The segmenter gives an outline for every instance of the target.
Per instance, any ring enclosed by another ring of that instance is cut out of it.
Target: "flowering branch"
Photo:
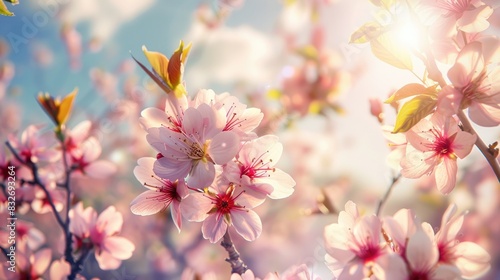
[[[248,269],[244,262],[240,259],[240,256],[233,243],[229,234],[229,231],[226,231],[225,235],[223,237],[223,241],[221,242],[221,246],[228,252],[229,256],[230,257],[225,260],[230,263],[232,268],[231,273],[236,273],[240,275],[242,275]]]
[[[380,201],[377,208],[376,212],[376,216],[379,216],[384,205],[392,191],[394,187],[401,177],[401,174],[396,175],[398,176],[393,176],[391,185],[389,187],[383,197]]]
[[[485,157],[491,167],[497,178],[500,182],[500,164],[496,159],[493,153],[491,153],[489,148],[479,136],[470,123],[468,119],[465,115],[461,109],[457,114],[458,117],[462,123],[463,127],[463,130],[467,132],[477,136],[475,144],[476,146],[481,152]],[[426,54],[427,58],[426,65],[430,78],[438,82],[442,89],[443,88],[448,85],[447,84],[437,66],[434,57],[431,52],[427,46]]]

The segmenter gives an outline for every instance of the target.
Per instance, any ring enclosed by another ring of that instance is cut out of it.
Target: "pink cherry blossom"
[[[113,174],[117,171],[117,167],[112,163],[108,161],[104,160],[97,160],[101,154],[102,149],[100,144],[95,137],[89,137],[86,141],[81,144],[81,154],[77,156],[72,156],[71,158],[70,165],[82,174],[86,175],[90,177],[99,179],[106,178]]]
[[[3,266],[4,272],[8,280],[36,279],[44,279],[44,275],[49,266],[51,262],[52,255],[52,251],[47,248],[41,249],[37,251],[32,250],[24,244],[16,244],[16,274],[6,270],[6,266]]]
[[[404,177],[411,178],[418,178],[426,174],[435,174],[435,179],[438,190],[445,194],[451,192],[455,186],[456,182],[457,166],[457,157],[462,159],[469,154],[476,140],[476,136],[460,130],[456,121],[452,118],[435,113],[430,119],[423,119],[410,130],[406,134],[409,145],[407,147],[407,153],[401,162],[402,169],[401,173]]]
[[[173,181],[184,178],[189,175],[187,182],[190,187],[199,188],[203,188],[209,186],[213,181],[215,177],[215,164],[222,165],[233,159],[239,148],[239,139],[235,132],[229,131],[223,131],[216,126],[217,123],[216,116],[212,108],[206,104],[202,104],[197,108],[188,108],[184,113],[182,124],[182,132],[180,133],[161,126],[156,133],[154,128],[148,130],[148,133],[153,134],[147,141],[161,153],[161,157],[155,162],[154,171],[160,177]],[[154,137],[157,132],[158,137]]]
[[[438,264],[439,256],[439,252],[436,245],[428,234],[420,226],[419,229],[408,239],[405,255],[406,264],[404,260],[399,254],[393,254],[385,255],[378,260],[373,270],[375,275],[380,279],[423,279],[436,280],[445,279],[456,280],[460,279],[460,272],[455,266],[443,264]]]
[[[69,214],[70,218],[70,230],[73,235],[74,247],[76,251],[94,249],[95,256],[100,268],[104,270],[115,269],[119,267],[122,261],[131,257],[135,248],[134,244],[124,237],[116,236],[120,233],[123,222],[122,214],[116,211],[115,207],[111,206],[106,209],[98,216],[95,210],[90,207],[84,209],[81,201],[71,209]]]
[[[488,19],[493,12],[493,9],[479,0],[425,0],[424,3],[438,9],[443,15],[442,20],[452,22],[458,29],[468,33],[481,32],[489,27]]]
[[[9,136],[12,145],[17,151],[17,152],[24,161],[36,163],[40,161],[54,162],[60,158],[60,153],[52,148],[56,143],[56,141],[52,131],[45,132],[41,132],[42,126],[30,125],[25,129],[21,135],[21,139],[19,140]]]
[[[246,204],[247,199],[242,199],[245,195],[244,191],[237,188],[232,184],[229,185],[217,185],[203,193],[195,193],[190,195],[186,198],[181,206],[183,215],[190,221],[203,222],[202,229],[203,237],[213,243],[219,241],[227,231],[228,226],[232,225],[238,234],[248,241],[253,241],[262,233],[262,224],[258,215],[251,209],[252,205]]]
[[[65,141],[65,146],[67,153],[71,154],[72,157],[80,157],[82,154],[82,144],[88,139],[90,135],[90,131],[92,127],[92,123],[89,120],[83,121],[70,130],[66,130]]]
[[[440,229],[436,234],[435,239],[439,252],[439,262],[442,263],[455,265],[461,272],[462,276],[469,279],[476,278],[480,276],[490,269],[490,255],[481,247],[475,243],[471,242],[458,242],[457,237],[458,233],[462,226],[464,219],[464,214],[459,215],[455,215],[457,208],[456,204],[451,204],[447,209],[443,216]]]
[[[181,132],[182,128],[182,123],[184,112],[188,107],[188,101],[186,96],[184,95],[178,97],[174,97],[168,96],[166,100],[164,111],[153,107],[147,108],[141,112],[141,117],[139,120],[142,126],[146,130],[153,127],[165,127],[177,132]]]
[[[179,232],[182,226],[182,219],[180,207],[182,199],[188,196],[188,189],[183,179],[173,182],[167,179],[161,179],[154,175],[153,170],[154,163],[156,159],[152,158],[142,158],[138,160],[138,165],[134,170],[134,174],[139,181],[148,189],[133,200],[130,205],[132,213],[143,216],[155,214],[169,207],[170,205],[171,216]]]
[[[280,199],[290,196],[294,190],[295,182],[290,175],[279,169],[274,167],[277,163],[283,151],[283,147],[277,136],[271,135],[267,135],[247,142],[243,145],[238,154],[235,161],[228,162],[224,168],[224,176],[230,181],[249,189],[249,193],[253,194],[258,198],[265,198],[266,195],[273,199]]]
[[[492,72],[488,74],[486,67],[492,54],[490,51],[487,57],[483,52],[483,44],[476,41],[466,45],[460,52],[453,67],[448,71],[448,77],[452,83],[452,86],[446,86],[440,94],[440,102],[443,107],[454,113],[458,110],[469,108],[469,115],[472,121],[482,126],[496,126],[500,124],[500,86],[498,75],[500,72],[500,68],[496,67]]]
[[[373,264],[378,258],[386,253],[383,245],[380,240],[382,225],[380,221],[375,215],[367,216],[359,216],[359,212],[356,205],[352,201],[348,201],[345,206],[345,211],[340,211],[338,219],[338,223],[327,225],[324,230],[324,236],[327,255],[325,257],[327,265],[334,274],[339,280],[346,279],[362,279],[369,276],[367,268]]]
[[[224,116],[220,119],[226,120],[221,123],[223,126],[223,131],[231,131],[236,132],[242,141],[251,139],[256,137],[252,131],[259,125],[263,118],[263,114],[259,108],[247,108],[247,106],[239,101],[235,96],[232,96],[228,93],[217,94],[212,90],[201,89],[197,94],[193,100],[191,106],[197,107],[201,104],[209,104],[218,114]]]

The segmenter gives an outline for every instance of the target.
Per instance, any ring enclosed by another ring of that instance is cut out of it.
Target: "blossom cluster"
[[[392,216],[380,218],[375,215],[361,215],[355,203],[348,201],[345,206],[345,210],[339,213],[338,222],[325,227],[324,234],[327,255],[325,257],[327,265],[338,279],[363,279],[368,276],[374,279],[450,279],[475,278],[484,274],[490,267],[490,256],[484,249],[475,243],[467,241],[460,243],[458,235],[464,221],[464,214],[456,215],[457,205],[451,204],[445,212],[442,219],[440,229],[435,233],[433,227],[427,223],[420,223],[411,209],[401,209]]]
[[[500,42],[496,36],[488,35],[484,33],[489,27],[489,19],[493,12],[492,6],[480,1],[444,1],[422,0],[413,2],[404,8],[391,1],[380,1],[388,8],[398,9],[400,14],[408,13],[411,17],[407,23],[399,23],[395,17],[388,25],[371,22],[366,24],[352,35],[351,41],[357,43],[370,42],[375,55],[391,65],[414,72],[412,54],[422,62],[426,71],[418,83],[407,84],[392,94],[386,102],[394,106],[398,111],[395,126],[385,128],[392,150],[389,161],[406,178],[419,178],[425,175],[433,175],[437,189],[444,194],[450,193],[456,187],[458,168],[457,161],[468,156],[475,144],[483,153],[499,177],[496,144],[487,147],[477,135],[469,120],[480,126],[487,127],[497,127],[500,123],[500,89],[498,85],[498,64],[500,57]],[[396,30],[406,25],[414,26],[416,43],[405,47]],[[380,104],[372,103],[372,112],[382,123]],[[383,52],[395,50],[387,57]],[[468,110],[468,117],[464,114],[463,110]]]
[[[163,110],[156,108],[147,108],[142,112],[140,121],[147,134],[147,141],[157,152],[156,157],[140,158],[134,172],[135,176],[148,190],[137,197],[131,204],[132,212],[139,215],[149,215],[154,214],[170,206],[172,219],[180,232],[183,217],[190,221],[203,222],[202,231],[204,237],[214,243],[221,239],[231,224],[245,240],[254,241],[262,232],[262,225],[259,217],[252,209],[263,203],[266,198],[279,199],[287,197],[293,193],[295,182],[289,175],[275,166],[281,156],[283,148],[277,136],[269,135],[258,137],[254,131],[264,116],[258,108],[248,108],[235,97],[227,93],[217,95],[211,90],[200,90],[192,100],[185,95],[177,97],[170,94]]]

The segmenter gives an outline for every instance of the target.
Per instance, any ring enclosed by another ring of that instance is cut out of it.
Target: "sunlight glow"
[[[421,43],[421,33],[416,25],[411,23],[410,21],[405,21],[407,22],[402,22],[396,29],[397,39],[401,45],[406,47],[410,49],[418,48]]]

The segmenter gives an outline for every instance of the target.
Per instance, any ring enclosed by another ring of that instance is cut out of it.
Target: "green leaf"
[[[19,0],[3,0],[11,3],[14,5],[15,5],[19,4]]]
[[[427,95],[435,97],[437,97],[437,85],[432,86],[427,88],[423,85],[415,83],[411,83],[404,86],[398,90],[385,101],[384,103],[389,104],[403,99],[411,96],[418,95]]]
[[[9,16],[13,16],[14,14],[8,10],[7,6],[5,4],[2,0],[0,0],[0,15]]]
[[[396,119],[396,123],[394,129],[391,133],[396,133],[405,132],[409,130],[422,119],[433,112],[435,108],[437,103],[437,99],[431,96],[427,95],[421,95],[412,99],[404,104],[401,108],[398,114]]]
[[[398,68],[412,70],[413,68],[412,62],[411,55],[410,51],[396,39],[397,34],[393,29],[392,31],[386,32],[377,37],[377,38],[370,41],[373,54],[380,59],[385,62]]]
[[[368,42],[377,37],[383,32],[383,29],[381,25],[376,22],[367,22],[357,30],[351,35],[349,43],[355,43],[359,44]]]

